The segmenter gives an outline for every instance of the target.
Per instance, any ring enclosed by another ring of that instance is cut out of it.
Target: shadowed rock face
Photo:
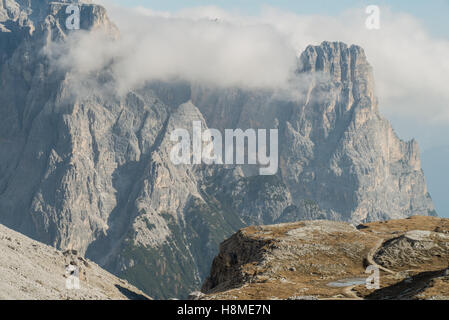
[[[434,209],[421,171],[417,143],[400,141],[388,122],[379,115],[371,68],[361,47],[329,42],[307,48],[298,61],[298,70],[292,85],[298,97],[285,96],[266,90],[220,89],[180,82],[166,83],[158,82],[142,84],[140,88],[123,94],[116,91],[114,75],[107,69],[82,79],[73,71],[56,68],[45,49],[55,42],[63,45],[70,33],[65,27],[65,2],[35,1],[2,1],[0,8],[0,222],[43,242],[65,249],[76,249],[116,274],[124,277],[157,298],[183,297],[198,288],[207,274],[220,242],[240,228],[250,224],[268,224],[308,219],[327,219],[359,222],[434,213]],[[191,129],[192,121],[201,121],[204,128],[279,128],[280,169],[276,176],[256,176],[257,166],[174,166],[169,159],[171,147],[170,134],[176,128]],[[82,30],[103,29],[113,40],[120,35],[103,8],[83,1],[81,5]]]

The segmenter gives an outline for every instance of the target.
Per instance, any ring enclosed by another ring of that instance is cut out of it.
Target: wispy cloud
[[[296,56],[310,44],[318,44],[324,40],[339,41],[363,46],[374,69],[381,109],[388,115],[407,117],[430,123],[449,123],[449,117],[449,48],[449,41],[435,38],[426,33],[425,29],[416,18],[407,14],[393,13],[387,8],[381,8],[381,30],[366,30],[365,25],[366,14],[364,8],[350,10],[337,17],[299,15],[267,7],[257,16],[246,16],[212,6],[186,9],[176,13],[154,11],[146,8],[126,9],[108,5],[110,14],[121,30],[122,39],[114,43],[106,42],[97,35],[87,35],[78,40],[66,59],[81,71],[87,72],[113,59],[113,70],[122,89],[133,87],[148,80],[180,78],[186,80],[224,86],[263,87],[283,87],[288,81],[296,65]]]

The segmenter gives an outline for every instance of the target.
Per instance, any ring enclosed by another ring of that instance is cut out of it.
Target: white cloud
[[[59,61],[65,66],[73,66],[78,73],[86,73],[99,69],[112,60],[112,67],[122,91],[137,86],[149,80],[161,80],[180,79],[222,86],[261,87],[283,87],[294,70],[296,54],[287,38],[283,36],[270,25],[237,25],[232,23],[202,18],[197,20],[181,16],[177,17],[171,16],[167,13],[155,13],[146,9],[140,9],[136,11],[119,10],[120,14],[113,20],[120,26],[121,38],[113,43],[100,33],[79,33],[69,40],[73,45]]]
[[[128,9],[107,5],[113,21],[117,23],[122,33],[121,40],[113,44],[102,41],[96,36],[88,36],[78,41],[68,60],[78,66],[79,70],[89,71],[101,61],[105,62],[115,59],[113,67],[123,89],[138,85],[146,80],[179,78],[225,86],[265,87],[282,86],[286,83],[295,67],[295,57],[310,44],[318,44],[325,40],[345,42],[362,46],[374,68],[381,111],[390,116],[408,118],[431,123],[449,123],[449,41],[435,38],[428,34],[418,20],[410,15],[393,13],[387,8],[381,8],[381,30],[366,30],[365,25],[366,14],[364,8],[350,10],[338,17],[308,16],[294,14],[266,7],[259,16],[248,16],[211,6],[186,9],[176,13],[159,12],[144,8]]]

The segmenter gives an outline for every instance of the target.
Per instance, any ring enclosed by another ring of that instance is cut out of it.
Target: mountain
[[[444,146],[427,149],[422,152],[422,165],[427,178],[428,178],[428,187],[434,198],[435,205],[437,210],[441,216],[448,217],[449,215],[449,200],[447,196],[449,188],[449,176],[445,169],[449,161],[449,146]]]
[[[324,42],[318,46],[310,46],[298,58],[298,67],[288,92],[264,89],[222,88],[182,81],[142,83],[137,89],[123,93],[118,88],[116,76],[108,67],[82,77],[77,70],[55,64],[50,49],[56,43],[61,49],[55,54],[64,54],[64,45],[79,31],[65,29],[67,2],[27,0],[8,0],[0,6],[0,222],[39,241],[63,249],[75,249],[114,274],[126,279],[155,298],[184,297],[200,287],[221,242],[242,227],[314,219],[329,219],[357,223],[418,215],[436,215],[421,168],[417,143],[400,141],[388,122],[379,114],[372,71],[362,48],[337,42]],[[273,176],[258,175],[260,165],[175,165],[169,158],[174,143],[170,139],[174,129],[183,128],[192,133],[193,122],[199,122],[204,129],[279,129],[279,171]],[[81,1],[81,32],[103,31],[113,42],[121,36],[101,6]]]
[[[295,300],[342,299],[412,299],[447,300],[449,296],[449,273],[447,261],[449,254],[449,219],[415,216],[407,219],[368,223],[355,227],[349,223],[326,221],[307,221],[269,226],[249,227],[241,230],[225,241],[220,247],[220,252],[214,260],[210,275],[206,280],[202,289],[206,294],[196,294],[200,299],[247,300],[260,300],[283,299]],[[368,266],[375,266],[379,269],[378,288],[374,277],[367,281],[372,287],[366,288],[367,278],[374,275],[372,267],[366,272]]]
[[[0,300],[95,300],[150,299],[145,294],[125,281],[114,276],[101,268],[96,264],[82,257],[74,249],[63,252],[38,242],[0,225]],[[79,289],[67,289],[68,274],[67,269],[68,265],[75,266],[79,272]]]

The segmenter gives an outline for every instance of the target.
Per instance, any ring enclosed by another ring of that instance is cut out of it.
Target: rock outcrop
[[[298,70],[292,82],[293,94],[282,94],[268,90],[220,89],[180,81],[143,83],[136,89],[123,93],[117,87],[117,80],[107,67],[96,73],[80,76],[78,71],[52,64],[54,55],[63,53],[64,45],[76,31],[65,28],[65,9],[69,1],[6,0],[0,6],[0,222],[35,239],[62,249],[77,250],[115,274],[125,278],[155,298],[184,297],[199,288],[207,274],[220,242],[246,225],[268,224],[309,219],[326,219],[359,222],[422,215],[435,214],[431,198],[427,191],[416,142],[403,142],[398,138],[389,124],[378,112],[371,68],[361,47],[329,42],[307,48],[298,60]],[[204,128],[279,129],[280,168],[276,176],[258,176],[258,166],[236,166],[174,165],[169,158],[171,147],[170,134],[177,127],[191,131],[192,121],[200,121]],[[85,1],[79,1],[83,33],[101,29],[113,41],[121,35],[102,7]],[[61,51],[50,50],[55,43]]]
[[[449,246],[449,219],[416,216],[408,219],[363,224],[356,227],[348,223],[327,221],[309,221],[269,226],[249,227],[239,231],[221,245],[219,254],[214,260],[210,276],[204,282],[202,290],[205,294],[199,299],[287,299],[291,300],[314,299],[449,299],[449,275],[448,268]],[[368,266],[376,266],[379,271],[379,288],[367,288],[366,280],[373,272],[365,273]]]

